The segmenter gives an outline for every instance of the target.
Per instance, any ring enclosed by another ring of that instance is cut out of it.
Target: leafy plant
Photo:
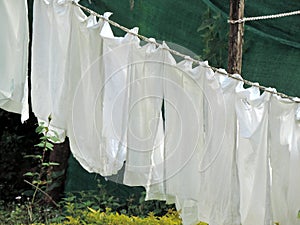
[[[51,120],[51,117],[49,116],[47,124],[41,122],[36,129],[37,134],[41,135],[40,139],[40,143],[34,145],[39,149],[41,149],[33,154],[28,154],[23,157],[25,158],[29,158],[33,160],[37,161],[38,166],[36,167],[34,171],[29,171],[24,174],[24,176],[30,178],[32,181],[24,180],[25,182],[33,187],[33,194],[30,196],[31,200],[29,201],[30,198],[28,198],[25,205],[26,205],[30,222],[35,221],[34,217],[35,213],[34,212],[35,208],[34,207],[38,204],[34,204],[38,197],[39,202],[45,198],[48,198],[55,206],[59,206],[52,198],[52,197],[47,194],[47,188],[52,182],[51,174],[48,173],[50,167],[56,166],[60,164],[55,162],[49,161],[49,155],[50,151],[54,151],[53,150],[54,145],[50,142],[58,142],[59,140],[58,135],[55,131],[51,131],[49,128]]]
[[[225,68],[227,61],[228,37],[228,33],[227,29],[228,27],[226,23],[226,19],[222,17],[220,13],[218,14],[214,13],[208,8],[206,12],[203,14],[202,21],[201,25],[198,27],[197,32],[201,32],[201,36],[205,46],[201,55],[201,59],[202,58],[209,61],[211,65],[213,65],[217,67],[221,67]]]
[[[131,196],[136,200],[129,199],[123,202],[108,194],[100,195],[99,196],[100,190],[98,194],[90,192],[81,192],[74,194],[69,194],[59,203],[59,207],[51,207],[37,203],[39,202],[30,203],[33,209],[31,213],[28,213],[28,201],[24,204],[18,203],[11,203],[5,206],[0,201],[0,221],[8,225],[15,224],[46,224],[57,225],[70,224],[74,225],[78,224],[121,225],[182,225],[182,223],[179,212],[170,207],[165,208],[165,204],[156,204],[160,201],[145,202],[143,197],[140,197],[138,201],[135,196]],[[136,210],[126,210],[126,204],[129,204],[131,208]],[[198,225],[206,225],[208,224],[200,222]],[[133,213],[139,213],[142,215],[133,215]],[[101,186],[100,189],[105,190],[105,187]],[[156,209],[156,212],[149,210],[151,209]],[[111,205],[114,209],[110,208]]]
[[[43,205],[36,203],[32,206],[32,211],[30,214],[28,211],[29,200],[25,198],[25,202],[12,202],[10,203],[0,202],[0,218],[1,224],[11,225],[22,224],[43,224],[60,223],[64,220],[66,220],[66,218],[62,216],[62,212],[59,208],[48,206]]]
[[[67,220],[63,224],[93,224],[102,225],[106,224],[117,225],[170,225],[181,225],[182,223],[178,213],[175,211],[170,210],[167,214],[161,217],[158,217],[151,213],[146,217],[143,218],[134,216],[129,216],[117,213],[113,213],[108,207],[104,213],[99,210],[95,210],[91,208],[86,209],[88,210],[78,212],[77,217],[67,216]]]
[[[108,187],[101,183],[98,179],[98,190],[84,191],[69,193],[67,195],[64,199],[65,203],[73,205],[74,209],[85,209],[88,207],[105,212],[106,208],[110,208],[114,212],[131,216],[147,217],[149,213],[154,213],[155,216],[162,216],[166,214],[170,209],[175,210],[175,204],[167,204],[163,201],[152,200],[150,201],[145,201],[145,192],[132,194],[125,198],[121,198],[117,197],[116,193],[112,193],[108,191]]]
[[[47,158],[49,151],[53,151],[54,146],[51,142],[59,142],[58,134],[54,131],[50,132],[49,128],[51,120],[50,115],[48,119],[48,124],[46,125],[42,122],[36,129],[36,133],[43,136],[40,137],[40,143],[34,146],[41,148],[39,153],[33,154],[25,155],[25,158],[31,158],[38,161],[39,166],[37,171],[31,171],[24,174],[24,176],[30,177],[33,180],[30,182],[26,180],[25,181],[34,187],[34,192],[32,196],[31,203],[34,203],[36,196],[39,191],[47,196],[51,200],[50,196],[46,194],[45,190],[48,184],[52,182],[51,178],[47,172],[50,167],[59,165],[58,163],[49,161]],[[53,204],[57,205],[54,201]]]

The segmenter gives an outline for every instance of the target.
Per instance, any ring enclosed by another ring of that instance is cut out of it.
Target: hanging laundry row
[[[12,112],[21,114],[21,121],[23,122],[28,119],[29,115],[28,96],[28,79],[27,75],[28,65],[28,56],[29,34],[28,21],[27,12],[28,12],[26,0],[4,0],[0,2],[0,31],[1,29],[0,41],[0,108]]]
[[[176,63],[166,44],[159,47],[152,43],[142,45],[136,35],[139,29],[135,28],[123,37],[115,37],[108,22],[93,16],[86,16],[78,6],[71,4],[71,0],[34,0],[33,22],[31,92],[33,112],[40,122],[46,122],[51,114],[51,128],[59,133],[61,142],[68,135],[73,155],[87,171],[99,173],[104,176],[111,176],[124,170],[123,183],[132,186],[145,186],[147,200],[154,199],[165,200],[169,203],[175,203],[185,225],[191,225],[201,221],[214,225],[270,225],[276,223],[290,225],[300,224],[299,214],[300,206],[300,112],[299,104],[266,91],[261,94],[259,89],[255,86],[245,89],[243,81],[233,79],[225,75],[226,71],[220,69],[214,73],[206,61],[195,67],[189,59]],[[3,48],[4,66],[0,68],[1,73],[0,92],[0,107],[15,112],[22,113],[22,121],[28,118],[26,67],[27,63],[28,25],[25,18],[27,10],[25,1],[10,0],[11,6],[7,1],[3,1],[1,26],[12,31],[0,40],[0,44]],[[12,19],[4,12],[19,11]],[[20,22],[20,26],[5,26],[16,21]],[[15,46],[11,49],[7,43],[11,41]],[[108,18],[112,13],[105,13],[103,17]],[[19,60],[14,66],[14,60]]]
[[[300,224],[298,213],[300,206],[300,176],[297,172],[300,166],[298,104],[281,98],[268,92],[261,93],[257,86],[244,89],[243,82],[222,75],[225,71],[212,71],[206,62],[194,69],[190,60],[184,60],[177,64],[165,45],[158,48],[153,44],[140,45],[140,41],[135,35],[127,34],[123,37],[115,37],[108,23],[93,16],[86,17],[80,9],[66,1],[41,1],[35,1],[34,9],[32,63],[32,95],[33,111],[40,121],[46,121],[49,115],[52,115],[51,125],[61,134],[62,140],[66,134],[70,140],[71,149],[75,157],[86,170],[108,176],[115,174],[124,166],[124,174],[123,183],[132,186],[145,186],[147,193],[146,198],[165,200],[169,203],[175,203],[182,216],[184,224],[195,224],[199,221],[205,221],[211,225],[270,224],[277,222],[281,224]],[[111,13],[104,13],[106,19]],[[138,29],[134,28],[131,32],[136,33]]]

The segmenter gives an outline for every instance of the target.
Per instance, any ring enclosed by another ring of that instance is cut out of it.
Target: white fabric
[[[267,225],[271,224],[270,186],[269,155],[268,121],[270,93],[264,92],[261,96],[259,89],[255,87],[253,87],[246,89],[243,88],[243,83],[240,83],[237,89],[236,110],[238,119],[239,131],[239,141],[237,151],[237,162],[239,174],[240,190],[241,201],[240,206],[241,220],[243,225],[249,225],[256,224]]]
[[[236,156],[236,119],[234,107],[235,101],[235,88],[237,81],[216,74],[204,64],[193,69],[190,61],[183,61],[177,65],[177,70],[173,68],[173,73],[167,74],[164,86],[165,110],[165,148],[166,200],[171,203],[175,201],[177,210],[181,210],[181,216],[185,225],[196,224],[200,221],[204,221],[210,224],[240,224],[239,207],[239,190],[235,154]]]
[[[163,163],[164,139],[162,113],[161,111],[163,99],[163,76],[165,68],[171,63],[168,52],[161,48],[156,48],[153,44],[148,44],[140,48],[133,49],[131,53],[131,59],[129,67],[129,72],[130,82],[128,86],[129,93],[128,110],[127,147],[127,154],[124,178],[124,184],[136,186],[143,186],[148,190],[150,185],[160,182],[163,178],[161,173],[156,172]]]
[[[127,75],[128,55],[131,45],[138,45],[138,39],[131,35],[127,35],[123,38],[115,38],[108,24],[97,20],[93,16],[88,17],[77,7],[66,1],[52,0],[54,1],[35,1],[34,6],[32,72],[32,97],[33,111],[40,121],[47,121],[50,114],[52,118],[50,128],[58,132],[62,142],[66,134],[69,138],[71,150],[75,157],[86,170],[99,173],[104,176],[115,174],[122,166],[126,156],[126,149],[121,139],[124,135],[115,123],[122,122],[123,109],[125,98],[119,96],[122,91],[127,84]],[[118,101],[112,109],[112,104],[116,99]],[[115,60],[117,54],[119,61]],[[107,13],[107,17],[111,14]]]
[[[107,171],[106,164],[101,163],[103,159],[102,154],[102,149],[98,142],[100,137],[97,128],[102,127],[102,109],[99,113],[99,119],[95,120],[94,114],[97,106],[97,95],[103,84],[103,79],[101,75],[103,74],[103,64],[100,58],[103,52],[102,48],[103,42],[99,35],[104,23],[98,22],[93,16],[87,17],[76,7],[72,6],[71,29],[68,52],[67,65],[65,76],[68,81],[67,86],[68,92],[68,97],[69,111],[67,112],[69,120],[66,129],[70,144],[71,150],[74,156],[87,171],[94,172],[103,173]]]
[[[91,172],[96,172],[104,176],[109,176],[115,174],[121,169],[126,158],[126,139],[124,139],[126,130],[124,129],[127,125],[125,112],[128,100],[126,88],[128,80],[127,72],[128,60],[128,55],[131,49],[131,45],[138,45],[138,39],[131,35],[127,35],[123,38],[114,37],[108,23],[105,22],[102,27],[100,33],[98,33],[98,40],[90,41],[89,52],[95,52],[90,58],[92,60],[86,64],[87,68],[82,73],[82,78],[79,83],[74,98],[74,103],[72,106],[72,126],[69,137],[72,151],[74,155],[85,169]],[[87,55],[83,54],[82,59]]]
[[[73,9],[66,1],[48,0],[50,1],[43,0],[39,1],[34,1],[33,14],[32,58],[31,81],[32,110],[40,122],[47,122],[50,115],[51,115],[51,130],[56,130],[63,142],[66,134],[65,133],[70,116],[68,112],[71,107],[71,103],[68,98],[69,77],[67,73],[69,56],[68,54],[70,41],[72,10]]]
[[[28,66],[28,53],[29,33],[27,12],[28,12],[26,0],[2,0],[0,3],[0,31],[1,29],[0,39],[0,107],[5,110],[21,114],[21,121],[23,122],[29,118],[28,95],[28,78],[27,74]]]
[[[201,81],[201,76],[196,77],[200,80],[195,79],[195,75],[201,68],[199,67],[193,70],[191,61],[181,61],[174,69],[165,75],[164,89],[165,105],[165,124],[166,178],[166,188],[167,194],[172,196],[183,195],[192,197],[195,189],[192,185],[187,184],[193,182],[188,175],[192,171],[197,171],[194,165],[200,162],[195,157],[199,150],[203,148],[201,141],[203,141],[203,115],[199,113],[203,108],[202,104],[203,98],[203,93]],[[183,180],[186,185],[179,185]]]
[[[165,153],[166,157],[165,162],[165,172],[166,200],[170,203],[176,203],[176,208],[182,211],[181,214],[184,224],[193,224],[197,222],[197,195],[199,187],[199,174],[198,170],[203,150],[204,133],[203,120],[203,77],[211,70],[202,66],[207,66],[206,62],[202,65],[192,69],[192,61],[184,60],[169,70],[165,75],[164,89],[165,105]]]
[[[236,116],[234,108],[235,98],[235,88],[237,84],[237,80],[231,79],[216,72],[215,74],[207,73],[204,85],[205,101],[205,119],[204,123],[205,131],[205,150],[200,162],[200,179],[199,177],[200,186],[197,197],[198,201],[198,219],[207,222],[211,225],[234,225],[240,224],[239,205],[239,190],[236,163],[236,141],[237,133]]]
[[[300,124],[298,119],[297,121],[297,111],[299,108],[299,104],[293,103],[289,101],[281,99],[278,97],[274,96],[271,101],[270,118],[270,147],[272,174],[272,189],[271,189],[273,216],[275,223],[287,225],[295,225],[300,224],[299,212],[300,208],[300,173],[299,175],[300,167]]]

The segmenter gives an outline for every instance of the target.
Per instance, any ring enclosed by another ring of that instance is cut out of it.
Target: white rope
[[[234,24],[239,23],[243,23],[247,21],[252,21],[261,20],[272,19],[284,17],[296,15],[298,15],[300,14],[300,10],[296,11],[295,11],[284,13],[276,14],[263,16],[251,17],[244,17],[243,19],[233,20],[228,20],[228,23]]]
[[[241,77],[237,77],[236,75],[225,72],[220,71],[219,69],[211,66],[204,66],[202,62],[199,60],[194,59],[187,55],[181,53],[172,49],[163,47],[163,45],[158,43],[152,39],[152,40],[142,35],[134,33],[129,29],[111,20],[110,20],[90,9],[77,3],[73,0],[72,0],[72,4],[82,9],[90,14],[95,16],[106,21],[112,25],[122,30],[135,36],[148,43],[154,44],[158,47],[160,47],[168,51],[173,54],[181,57],[187,60],[189,60],[203,67],[209,68],[216,72],[217,70],[218,74],[220,74],[225,75],[233,79],[243,82],[248,85],[256,87],[263,91],[264,91],[280,96],[281,98],[288,99],[293,102],[300,103],[300,99],[295,97],[289,96],[283,93],[278,92],[273,89],[258,84],[244,79]]]

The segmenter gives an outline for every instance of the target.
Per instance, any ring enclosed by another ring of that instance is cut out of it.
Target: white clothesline
[[[72,4],[73,4],[78,7],[92,15],[93,15],[105,21],[106,21],[113,26],[114,26],[132,35],[136,36],[145,42],[153,44],[166,50],[175,55],[183,58],[204,67],[204,66],[201,61],[190,57],[190,56],[181,53],[173,49],[167,48],[166,48],[161,44],[155,41],[154,40],[144,36],[133,32],[128,28],[121,25],[109,19],[86,7],[81,5],[73,0],[72,0]],[[220,75],[221,74],[240,81],[250,86],[253,86],[259,88],[260,90],[268,92],[279,96],[282,98],[287,99],[293,102],[300,103],[300,98],[287,95],[283,93],[279,92],[278,92],[272,88],[261,85],[256,82],[253,82],[242,78],[242,76],[237,76],[233,74],[226,72],[219,71],[218,68],[213,67],[211,66],[207,66],[210,68],[214,71],[218,71]]]
[[[295,11],[284,13],[275,14],[262,16],[252,17],[245,17],[241,19],[235,20],[228,20],[228,23],[234,24],[239,23],[243,23],[249,21],[255,21],[260,20],[273,19],[285,17],[290,16],[296,15],[300,15],[300,10],[296,10],[298,11]]]

